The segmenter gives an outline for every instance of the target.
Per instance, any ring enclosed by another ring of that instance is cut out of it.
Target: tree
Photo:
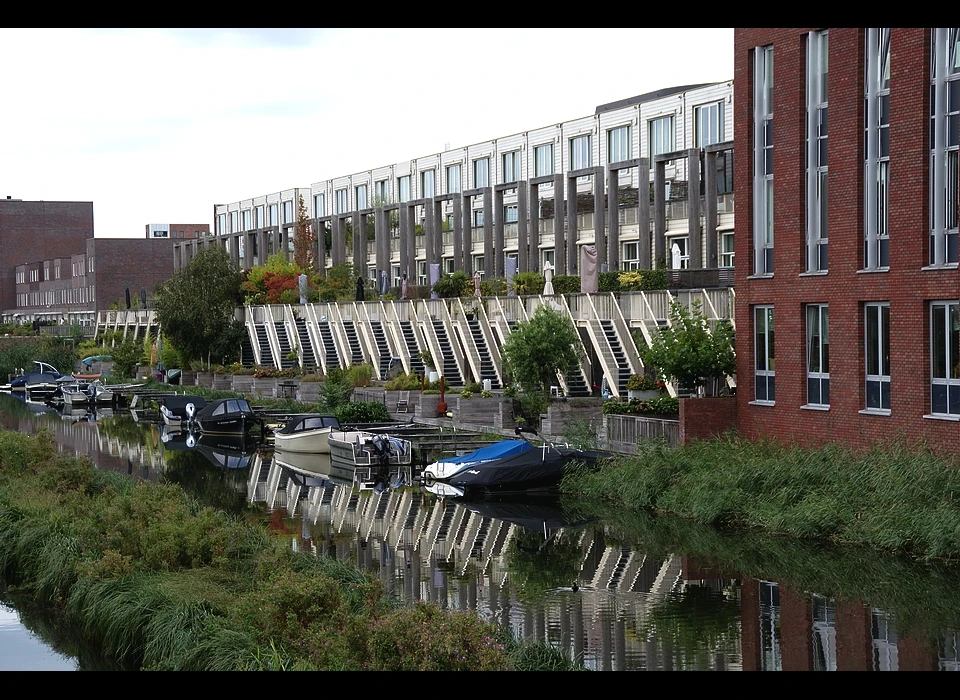
[[[294,236],[294,259],[298,267],[303,271],[308,273],[317,271],[317,236],[309,222],[309,219],[302,194],[299,196],[297,220]]]
[[[219,246],[209,246],[200,250],[193,260],[157,289],[156,313],[164,334],[173,342],[185,362],[206,358],[208,362],[214,357],[219,362],[237,356],[244,331],[242,322],[234,320],[235,309],[240,303],[240,274],[233,265],[227,252]]]
[[[679,302],[670,302],[670,325],[661,329],[653,339],[652,346],[640,352],[644,363],[659,369],[667,379],[676,379],[680,387],[695,389],[706,385],[713,380],[719,380],[733,374],[736,366],[733,327],[726,321],[719,321],[711,333],[707,319],[703,316],[701,301],[693,301],[691,310]]]
[[[526,392],[542,391],[548,392],[550,386],[556,383],[558,372],[567,372],[579,359],[580,337],[567,318],[546,305],[540,305],[529,322],[522,322],[508,337],[502,352],[505,369]]]

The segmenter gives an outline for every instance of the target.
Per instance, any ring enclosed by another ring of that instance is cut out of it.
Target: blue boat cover
[[[532,449],[532,445],[525,441],[521,440],[506,440],[495,444],[480,448],[470,453],[464,455],[446,458],[439,460],[439,462],[464,463],[500,459],[517,456],[526,452]]]

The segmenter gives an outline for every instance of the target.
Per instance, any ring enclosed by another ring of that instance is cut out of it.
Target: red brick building
[[[744,435],[770,436],[812,444],[834,440],[858,447],[891,438],[922,439],[935,448],[960,453],[960,272],[958,268],[958,146],[960,142],[960,37],[959,29],[755,28],[735,31],[736,257],[738,352],[737,424]]]
[[[158,238],[189,239],[198,238],[202,236],[208,236],[210,232],[209,224],[169,224],[165,223],[159,224],[145,224],[145,237],[152,239]]]

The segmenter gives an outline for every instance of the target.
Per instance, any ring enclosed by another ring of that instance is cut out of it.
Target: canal
[[[407,603],[424,599],[451,610],[471,610],[510,629],[515,636],[545,641],[580,659],[591,670],[960,670],[960,571],[866,552],[742,533],[728,534],[683,522],[615,511],[569,499],[535,498],[466,502],[440,497],[414,486],[362,490],[327,465],[312,463],[307,470],[264,447],[189,449],[163,440],[158,426],[126,411],[61,415],[0,394],[0,421],[5,428],[34,433],[44,426],[54,434],[61,450],[89,456],[99,467],[145,479],[178,483],[208,505],[258,518],[295,549],[350,561],[381,580],[392,597]],[[109,663],[61,655],[62,643],[44,636],[57,627],[18,613],[15,601],[0,608],[0,656],[11,644],[19,652],[3,662],[25,669],[109,667]]]

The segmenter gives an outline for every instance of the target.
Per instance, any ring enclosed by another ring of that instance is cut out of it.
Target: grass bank
[[[290,550],[289,545],[272,539],[264,527],[199,504],[178,486],[138,482],[121,475],[98,471],[88,459],[60,455],[51,436],[42,431],[37,437],[4,431],[0,433],[0,579],[21,599],[62,612],[64,621],[99,654],[129,668],[168,670],[267,670],[276,669],[361,670],[437,670],[556,669],[572,667],[557,649],[521,643],[471,613],[447,612],[429,604],[400,609],[385,598],[382,583],[344,562]]]
[[[699,523],[729,528],[750,528],[771,534],[855,544],[922,559],[960,560],[960,470],[956,461],[935,454],[921,447],[896,443],[857,453],[837,446],[810,449],[767,442],[754,443],[732,436],[671,449],[655,441],[641,444],[639,453],[595,472],[580,470],[564,479],[562,490],[566,493],[599,500],[626,507],[676,515]]]

